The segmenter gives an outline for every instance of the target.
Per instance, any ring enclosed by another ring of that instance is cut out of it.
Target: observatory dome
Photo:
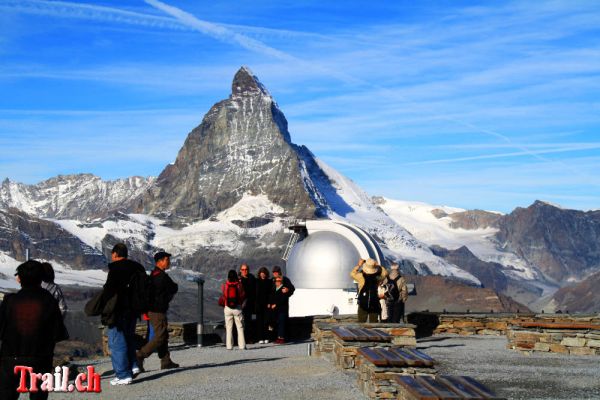
[[[296,244],[292,250],[287,261],[286,272],[296,288],[317,289],[345,289],[354,287],[353,279],[349,275],[360,257],[359,253],[356,247],[349,239],[338,233],[329,231],[319,231],[309,235],[303,240]]]

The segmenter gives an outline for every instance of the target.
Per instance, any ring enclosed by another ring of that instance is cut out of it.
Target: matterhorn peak
[[[265,87],[248,67],[242,66],[235,74],[232,84],[232,97],[244,96],[260,94],[268,95],[270,98],[270,94]]]

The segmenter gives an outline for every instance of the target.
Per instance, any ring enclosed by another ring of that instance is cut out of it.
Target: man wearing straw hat
[[[381,306],[379,300],[377,289],[379,285],[387,276],[387,270],[381,266],[377,265],[377,262],[370,258],[366,260],[360,259],[349,275],[358,283],[358,322],[378,322],[378,318],[381,311]]]

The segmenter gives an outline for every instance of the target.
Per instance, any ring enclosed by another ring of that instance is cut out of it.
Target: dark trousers
[[[52,365],[53,357],[41,357],[37,358],[27,357],[21,357],[17,358],[13,357],[4,357],[0,359],[0,399],[5,400],[14,400],[19,398],[20,393],[16,391],[20,383],[20,374],[14,374],[14,367],[18,365],[32,367],[34,373],[53,373]],[[32,400],[47,400],[49,392],[41,391],[41,381],[38,380],[38,392],[29,392],[29,398]],[[29,388],[30,381],[27,377],[27,387]]]
[[[148,316],[151,324],[154,330],[154,334],[151,340],[142,347],[139,352],[144,358],[148,357],[155,351],[157,351],[158,357],[161,359],[168,355],[168,321],[165,313],[160,313],[148,312]]]
[[[377,312],[369,312],[365,310],[363,310],[359,305],[358,310],[358,322],[361,323],[368,322],[373,323],[377,323],[378,321],[379,313]]]
[[[260,341],[262,340],[266,340],[270,339],[268,335],[268,319],[266,306],[262,307],[258,307],[256,315],[256,339]]]
[[[285,337],[285,332],[287,319],[288,317],[287,312],[283,311],[279,311],[281,312],[277,312],[277,333],[278,339],[284,339]]]
[[[252,320],[253,311],[250,307],[242,308],[242,313],[244,321],[244,334],[246,343],[253,343],[255,340],[254,330],[255,332],[254,325],[255,325],[253,319]]]
[[[389,304],[388,305],[388,316],[389,322],[396,323],[404,322],[404,319],[405,305],[403,301],[399,301]]]

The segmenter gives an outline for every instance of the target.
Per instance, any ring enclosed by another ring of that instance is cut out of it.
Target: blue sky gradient
[[[287,117],[293,142],[307,145],[316,155],[358,183],[372,195],[470,208],[507,211],[539,199],[578,209],[600,209],[600,3],[592,1],[472,1],[322,2],[223,1],[197,2],[147,0],[139,1],[68,2],[27,0],[0,0],[0,147],[0,177],[31,184],[61,174],[91,172],[107,180],[136,175],[156,175],[175,158],[186,137],[213,104],[229,95],[232,76],[241,65],[248,65],[270,91]]]

